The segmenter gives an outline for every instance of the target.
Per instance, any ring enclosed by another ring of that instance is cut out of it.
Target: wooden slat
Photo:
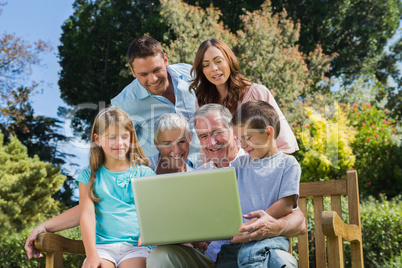
[[[299,235],[298,238],[298,245],[299,263],[299,267],[304,267],[309,268],[309,253],[308,236],[308,232],[307,232],[303,235]],[[298,204],[299,208],[303,213],[306,220],[305,222],[307,227],[307,211],[306,198],[299,198]]]
[[[314,211],[315,233],[315,241],[316,263],[316,267],[325,267],[327,266],[326,261],[326,251],[325,238],[322,231],[321,220],[321,216],[323,209],[323,197],[314,196],[313,198],[314,206]]]
[[[63,268],[63,252],[61,251],[57,251],[55,252],[47,252],[46,255],[46,268]]]
[[[359,192],[357,178],[357,172],[355,171],[348,171],[347,174],[347,181],[348,199],[349,221],[350,224],[354,224],[358,226],[361,226],[360,219],[359,214],[360,216],[359,196]]]
[[[328,255],[328,268],[344,268],[344,263],[343,246],[343,242],[342,237],[338,236],[334,236],[336,237],[327,237]]]
[[[332,195],[331,198],[331,210],[337,212],[337,213],[342,220],[342,211],[341,196],[339,195]]]
[[[358,185],[357,172],[355,171],[347,171],[347,177],[348,199],[349,221],[350,224],[354,224],[361,228],[360,216],[359,195]],[[361,242],[356,241],[351,243],[351,255],[352,267],[364,267],[363,258],[363,251]]]
[[[334,180],[332,181],[322,181],[316,182],[300,183],[300,186],[299,191],[300,197],[307,197],[336,195],[343,195],[347,194],[346,181],[347,180]]]

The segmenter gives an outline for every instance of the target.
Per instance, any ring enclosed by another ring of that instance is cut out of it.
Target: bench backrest
[[[360,236],[360,241],[351,241],[351,255],[352,267],[363,267],[363,258],[361,238],[361,229],[358,186],[357,171],[347,171],[347,180],[337,180],[301,183],[300,188],[299,207],[306,217],[306,225],[308,221],[307,216],[307,198],[313,198],[314,214],[314,219],[315,229],[313,241],[315,253],[315,267],[331,267],[344,267],[343,246],[343,242],[342,237],[337,236],[333,237],[327,237],[327,242],[323,232],[322,217],[324,209],[324,196],[330,196],[330,209],[342,217],[342,212],[341,195],[347,196],[348,203],[349,225],[354,225],[355,229],[360,230],[360,234],[356,230],[356,237]],[[309,238],[310,232],[305,232],[307,233],[298,237],[299,267],[309,267]]]

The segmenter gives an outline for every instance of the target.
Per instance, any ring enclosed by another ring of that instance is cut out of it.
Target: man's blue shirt
[[[182,115],[189,121],[192,117],[195,111],[195,106],[196,98],[194,94],[189,92],[190,81],[192,78],[190,74],[191,65],[182,63],[167,66],[167,70],[172,79],[176,103],[174,104],[166,98],[162,96],[152,94],[141,85],[137,79],[124,88],[121,93],[111,100],[112,105],[117,107],[129,114],[134,124],[137,135],[141,146],[147,156],[150,157],[158,153],[157,149],[154,145],[154,124],[159,117],[166,113],[177,113]],[[192,139],[189,157],[187,158],[196,166],[198,166],[199,142],[193,127],[191,127],[192,131]]]

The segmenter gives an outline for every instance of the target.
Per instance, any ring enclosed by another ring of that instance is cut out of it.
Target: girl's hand
[[[93,256],[94,257],[87,257],[87,258],[84,263],[82,267],[83,268],[95,268],[102,267],[101,258]]]
[[[33,229],[30,234],[26,241],[25,245],[25,249],[27,253],[28,258],[31,259],[32,257],[37,258],[44,256],[34,248],[34,242],[39,234],[43,232],[46,232],[46,228],[41,224],[40,224]]]

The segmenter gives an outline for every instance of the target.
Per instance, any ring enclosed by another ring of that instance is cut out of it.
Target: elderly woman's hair
[[[228,108],[220,104],[210,103],[211,104],[206,104],[200,107],[194,114],[192,120],[192,122],[195,126],[197,121],[206,117],[215,112],[219,112],[222,118],[222,121],[227,128],[230,128],[230,123],[232,119],[232,115]]]
[[[163,132],[166,130],[171,130],[180,129],[185,131],[185,134],[189,139],[191,134],[189,124],[185,117],[179,114],[175,113],[166,113],[158,118],[154,125],[154,140],[158,143],[158,139],[159,133]]]

